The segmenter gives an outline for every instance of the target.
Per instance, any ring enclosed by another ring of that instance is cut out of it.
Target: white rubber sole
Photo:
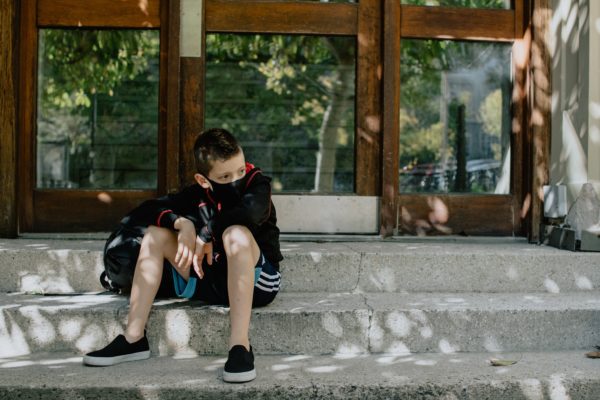
[[[97,357],[87,356],[87,355],[83,357],[83,364],[91,366],[109,366],[125,362],[144,360],[150,358],[150,350],[136,353],[133,353],[120,356],[108,357]]]
[[[253,370],[244,372],[234,373],[230,373],[223,370],[223,381],[230,383],[241,383],[248,382],[256,378],[256,371],[254,368]]]

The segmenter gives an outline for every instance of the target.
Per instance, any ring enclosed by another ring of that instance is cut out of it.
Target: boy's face
[[[205,178],[207,178],[217,183],[225,184],[230,183],[239,179],[245,175],[246,171],[245,159],[242,149],[237,154],[226,160],[216,160],[212,163],[212,167],[208,174],[208,178],[198,173],[194,175],[195,180],[203,187],[207,189],[211,189],[210,182]]]

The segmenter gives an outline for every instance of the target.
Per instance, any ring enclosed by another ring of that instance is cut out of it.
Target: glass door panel
[[[205,127],[224,127],[238,137],[245,152],[247,160],[254,163],[273,179],[272,185],[274,193],[310,193],[329,194],[354,193],[355,76],[355,39],[351,37],[337,37],[270,35],[209,34],[207,39]]]
[[[511,156],[510,148],[511,126],[510,109],[512,88],[511,79],[511,44],[495,43],[425,40],[402,40],[401,54],[400,167],[400,193],[454,193],[508,194],[510,190]]]
[[[37,163],[36,188],[41,189],[157,189],[158,152],[159,30],[100,30],[40,29],[39,34],[38,56]]]

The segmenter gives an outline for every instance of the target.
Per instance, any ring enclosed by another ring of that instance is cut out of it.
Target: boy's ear
[[[196,173],[194,176],[194,178],[198,184],[202,187],[206,189],[210,189],[211,188],[210,184],[207,179],[207,178],[202,175],[203,174]]]

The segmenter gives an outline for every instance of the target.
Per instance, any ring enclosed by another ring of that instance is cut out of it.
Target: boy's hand
[[[205,256],[209,265],[212,265],[213,257],[213,249],[212,242],[205,243],[197,235],[195,250],[193,258],[193,265],[196,272],[200,279],[202,279],[204,275],[202,268],[202,262]]]
[[[189,276],[189,269],[193,261],[196,245],[196,233],[194,224],[190,220],[181,217],[176,220],[173,227],[179,231],[177,239],[178,243],[178,249],[174,260],[176,264],[175,266],[179,271],[182,276]]]

